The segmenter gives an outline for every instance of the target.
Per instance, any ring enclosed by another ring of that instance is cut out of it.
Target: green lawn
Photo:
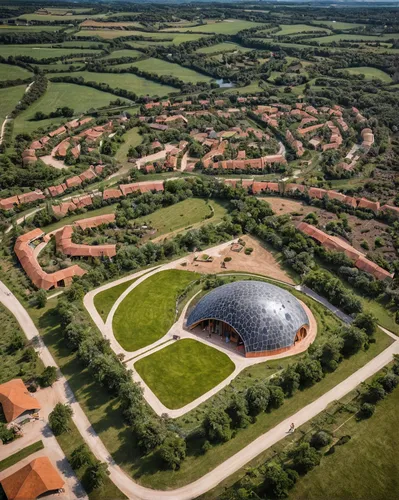
[[[113,88],[120,88],[128,90],[142,96],[144,95],[155,96],[165,96],[172,92],[177,92],[178,89],[170,86],[161,84],[154,81],[139,77],[134,74],[127,74],[97,73],[85,71],[73,72],[73,77],[82,77],[86,81],[94,81],[100,83],[107,83]],[[86,106],[91,107],[98,107],[98,106],[91,104],[90,101],[85,99]],[[113,96],[113,100],[115,100],[115,96]]]
[[[12,80],[23,79],[29,78],[33,74],[31,72],[25,69],[18,66],[7,64],[0,64],[0,81],[8,80]]]
[[[182,339],[138,361],[134,366],[137,371],[150,388],[165,406],[170,409],[177,409],[185,406],[210,390],[221,382],[234,371],[234,364],[227,355],[209,346],[192,339]]]
[[[132,279],[96,294],[94,298],[94,304],[98,312],[102,318],[104,322],[105,322],[110,311],[113,305],[118,298],[130,285],[136,281],[135,279]]]
[[[127,163],[127,158],[128,152],[130,147],[135,147],[141,144],[143,139],[142,135],[140,135],[138,131],[138,127],[134,127],[124,134],[123,138],[125,142],[121,144],[117,151],[115,155],[115,159],[119,162],[125,164],[132,165]]]
[[[15,107],[24,94],[27,85],[22,85],[13,87],[0,89],[0,124],[2,124],[5,118]]]
[[[20,378],[27,380],[35,376],[40,375],[43,369],[42,362],[38,358],[32,361],[25,360],[27,348],[25,347],[15,350],[10,347],[12,342],[16,337],[21,339],[25,342],[26,339],[15,318],[8,309],[6,309],[0,302],[0,321],[2,325],[2,331],[0,337],[0,384],[8,381],[14,378]]]
[[[263,23],[257,23],[249,21],[243,20],[234,19],[231,19],[218,22],[210,21],[206,24],[194,27],[188,27],[176,29],[177,28],[170,28],[163,31],[166,33],[169,31],[191,32],[193,33],[197,32],[210,34],[213,33],[218,34],[233,35],[243,30],[252,28],[263,25]]]
[[[6,470],[8,468],[22,460],[32,454],[37,452],[44,448],[43,442],[40,440],[28,446],[8,457],[0,461],[0,471]]]
[[[14,122],[14,134],[16,135],[23,132],[30,133],[40,127],[59,124],[61,120],[60,118],[55,118],[38,121],[29,121],[38,110],[47,113],[54,111],[59,107],[68,106],[74,109],[75,114],[83,113],[92,108],[97,108],[108,105],[112,101],[116,99],[115,95],[88,87],[66,83],[57,83],[49,82],[46,93],[25,110],[17,116]]]
[[[98,50],[83,49],[63,48],[59,48],[43,47],[38,44],[36,45],[2,45],[1,50],[1,55],[6,58],[10,56],[28,56],[39,60],[49,58],[57,58],[70,55],[73,56],[79,55],[85,53],[89,53],[94,56],[101,52]]]
[[[389,74],[383,71],[373,67],[354,67],[350,68],[341,68],[342,71],[347,71],[352,74],[357,75],[364,75],[366,80],[377,79],[381,80],[385,83],[391,83],[392,79]]]
[[[191,69],[181,66],[180,65],[159,59],[153,58],[149,58],[131,64],[142,71],[156,74],[160,76],[173,76],[185,82],[191,83],[204,82],[208,82],[212,80],[212,77],[197,72]]]
[[[209,54],[223,52],[230,52],[234,51],[245,52],[251,51],[252,49],[244,47],[235,43],[231,42],[225,42],[206,47],[202,47],[195,52],[202,54]]]
[[[297,500],[329,498],[333,499],[370,500],[394,500],[398,499],[399,455],[399,434],[397,430],[398,422],[399,391],[397,388],[383,401],[377,405],[375,414],[368,420],[359,422],[353,418],[343,426],[343,433],[351,436],[351,440],[344,446],[336,446],[335,453],[323,457],[320,465],[298,481],[295,487],[290,493],[289,498]]]
[[[124,349],[131,352],[151,344],[159,339],[168,332],[175,320],[175,313],[176,299],[185,288],[193,281],[197,279],[200,275],[188,271],[172,270],[166,270],[158,273],[148,278],[130,292],[117,309],[113,318],[113,329],[115,337]]]
[[[249,85],[242,87],[229,88],[223,93],[232,94],[252,94],[262,92],[265,90],[260,86],[259,81],[254,81],[249,84]]]
[[[156,238],[162,235],[181,229],[192,227],[192,225],[205,220],[215,223],[219,222],[227,212],[226,207],[210,200],[208,204],[206,200],[195,198],[190,198],[169,207],[160,209],[151,214],[135,219],[136,223],[149,225],[157,230],[153,237]],[[213,207],[214,215],[211,219],[206,219],[212,212],[211,207]]]

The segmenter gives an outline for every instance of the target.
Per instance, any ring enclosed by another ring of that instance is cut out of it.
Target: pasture
[[[285,35],[297,34],[317,31],[326,32],[330,33],[330,30],[326,28],[326,29],[315,26],[308,25],[304,24],[297,24],[287,25],[281,24],[280,26],[281,30],[273,34],[276,36]]]
[[[41,111],[47,113],[55,111],[57,107],[67,106],[72,108],[76,114],[84,113],[91,108],[96,108],[108,105],[110,101],[115,100],[115,95],[87,87],[66,83],[57,83],[49,82],[47,90],[45,94],[28,108],[18,115],[14,122],[14,134],[16,135],[23,132],[30,133],[40,127],[46,127],[49,125],[57,124],[63,119],[59,118],[48,119],[39,121],[28,121],[34,116],[37,111]]]
[[[187,83],[208,82],[212,80],[212,77],[197,72],[191,69],[164,60],[153,58],[149,58],[132,63],[132,65],[143,71],[156,74],[160,76],[173,76]]]
[[[125,350],[132,352],[149,345],[158,340],[168,332],[175,320],[175,314],[176,300],[189,284],[197,279],[200,275],[187,271],[170,270],[161,272],[149,277],[137,286],[126,296],[117,309],[113,318],[113,331],[116,339]]]
[[[138,127],[134,127],[124,134],[123,138],[125,142],[121,144],[117,151],[115,155],[115,159],[122,164],[127,163],[127,155],[130,147],[135,147],[142,143],[143,138],[138,132]]]
[[[73,77],[82,77],[86,81],[92,81],[109,84],[113,88],[122,88],[133,92],[141,96],[145,95],[154,96],[165,96],[172,92],[177,92],[176,88],[158,83],[154,81],[145,79],[135,75],[127,73],[123,74],[103,73],[97,73],[85,71],[73,72]]]
[[[16,105],[22,97],[26,89],[26,85],[17,86],[13,87],[0,89],[0,127],[3,122],[6,116],[14,109]]]
[[[200,25],[200,26],[180,28],[169,28],[163,31],[165,32],[170,31],[177,31],[193,33],[198,32],[198,33],[215,34],[233,35],[243,30],[252,28],[263,25],[263,23],[257,23],[249,21],[234,19],[227,19],[229,20],[217,21],[217,22],[208,20],[207,24]]]
[[[252,49],[244,47],[235,43],[231,42],[225,42],[214,45],[200,48],[195,52],[202,54],[209,54],[227,52],[233,52],[237,51],[242,52],[247,52],[252,50]]]
[[[37,45],[2,45],[1,50],[1,55],[6,58],[11,57],[24,56],[28,56],[38,60],[41,60],[49,58],[58,58],[66,56],[77,56],[83,54],[89,53],[94,56],[100,54],[99,50],[64,48],[54,48]]]
[[[362,28],[366,25],[363,24],[353,23],[330,21],[317,20],[315,21],[317,24],[321,24],[335,30],[349,30],[358,28]]]
[[[19,25],[0,25],[0,34],[9,33],[19,33],[23,32],[27,33],[44,32],[51,32],[58,31],[62,28],[61,26],[45,25],[38,26],[34,25],[29,26]]]
[[[341,71],[347,71],[351,74],[358,75],[364,75],[366,80],[378,79],[386,83],[392,83],[392,78],[388,74],[383,71],[376,68],[370,67],[355,67],[351,68],[342,68]]]
[[[127,49],[120,49],[122,50],[117,50],[112,52],[104,57],[103,59],[111,59],[125,57],[132,57],[137,58],[143,56],[143,53],[139,51],[132,49],[131,50]]]
[[[31,72],[25,69],[18,66],[6,64],[0,64],[0,81],[11,80],[24,79],[28,78],[32,76]]]
[[[162,403],[170,409],[178,409],[188,404],[204,394],[220,383],[234,371],[234,364],[227,355],[209,346],[192,339],[182,339],[136,362],[134,366],[136,370]]]
[[[345,41],[352,42],[357,41],[355,42],[366,41],[386,41],[389,39],[397,39],[399,36],[399,34],[395,33],[392,33],[388,35],[375,35],[353,34],[338,34],[330,35],[325,37],[313,38],[308,41],[317,42],[322,44],[326,44],[328,43]]]

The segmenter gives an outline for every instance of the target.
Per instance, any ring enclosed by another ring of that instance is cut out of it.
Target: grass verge
[[[25,458],[32,454],[37,452],[44,448],[43,442],[40,440],[28,446],[8,457],[0,461],[0,471],[6,470],[8,468],[14,465]]]

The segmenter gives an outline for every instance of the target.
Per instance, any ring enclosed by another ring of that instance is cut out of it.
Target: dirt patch
[[[57,159],[50,155],[46,155],[39,158],[41,159],[44,163],[57,169],[63,169],[70,168],[62,161]]]
[[[208,249],[204,252],[198,253],[198,256],[205,253],[213,257],[213,262],[197,262],[191,255],[184,269],[197,272],[211,274],[231,271],[252,273],[257,274],[283,281],[287,283],[293,283],[293,281],[280,266],[273,254],[263,247],[261,243],[255,238],[248,236],[242,238],[246,243],[245,248],[253,248],[251,255],[246,255],[243,248],[240,253],[234,251],[228,246],[217,252],[212,252],[212,249]],[[225,268],[221,266],[227,256],[232,260],[225,263]]]

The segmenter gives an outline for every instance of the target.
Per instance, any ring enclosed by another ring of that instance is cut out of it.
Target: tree
[[[329,337],[326,341],[317,348],[314,353],[313,356],[320,361],[323,371],[329,372],[334,371],[337,367],[342,358],[342,354],[341,353],[343,348],[344,342],[343,338],[337,335],[334,335]]]
[[[167,467],[173,470],[179,469],[181,462],[185,459],[186,453],[186,441],[178,435],[169,435],[160,446],[160,456],[163,461]]]
[[[385,398],[386,394],[386,393],[383,387],[378,381],[374,381],[369,385],[368,386],[366,390],[363,394],[363,400],[368,403],[376,404],[377,403],[381,400]]]
[[[299,373],[297,373],[295,365],[290,365],[282,372],[279,378],[279,384],[284,392],[289,397],[293,395],[295,391],[299,388],[300,381],[300,377]]]
[[[275,409],[280,407],[284,402],[284,393],[281,387],[273,385],[268,386],[270,394],[269,404],[269,408],[273,408]]]
[[[40,385],[43,387],[48,387],[53,385],[53,384],[57,379],[58,378],[57,373],[57,368],[53,366],[50,366],[46,367],[42,374],[40,378]]]
[[[231,419],[233,428],[244,428],[248,426],[250,422],[250,418],[248,415],[248,409],[247,402],[245,398],[242,394],[234,394],[231,400],[229,405],[226,410]]]
[[[220,408],[212,408],[206,415],[204,420],[203,425],[206,435],[211,442],[225,442],[231,439],[231,427],[230,429],[231,419],[224,410]]]
[[[377,320],[374,315],[370,312],[363,312],[358,314],[352,324],[354,326],[366,332],[367,336],[371,336],[375,334],[377,326]]]
[[[161,444],[165,438],[165,430],[159,420],[155,418],[147,418],[146,420],[138,422],[134,428],[138,441],[139,447],[147,453]]]
[[[352,355],[359,351],[362,347],[363,348],[367,341],[367,334],[363,331],[355,327],[349,327],[344,329],[342,336],[343,340],[344,340],[343,353],[345,356]]]
[[[321,459],[320,455],[315,448],[311,447],[309,443],[303,442],[297,446],[288,453],[289,456],[292,460],[293,464],[293,468],[302,474],[305,474],[315,467],[317,465],[319,465]]]
[[[386,393],[390,393],[398,386],[399,382],[399,378],[396,374],[392,372],[389,372],[381,378],[379,379],[379,383],[381,384],[384,389]]]
[[[360,408],[358,415],[359,418],[362,419],[367,419],[371,417],[374,414],[375,410],[375,405],[370,403],[363,403]]]
[[[331,443],[332,439],[331,435],[328,432],[321,430],[313,434],[313,435],[310,441],[311,446],[317,449],[323,448],[324,447]]]
[[[87,484],[90,491],[98,488],[102,486],[108,474],[109,474],[108,469],[108,465],[105,463],[97,460],[95,463],[88,468],[86,474],[87,480]]]
[[[86,444],[82,444],[72,452],[70,460],[73,469],[78,469],[85,465],[93,463],[92,462],[92,456],[90,451],[87,445]]]
[[[47,302],[47,295],[44,289],[40,289],[36,294],[36,303],[38,308],[44,308]]]
[[[296,371],[300,377],[300,387],[304,388],[312,385],[319,381],[323,378],[323,372],[321,364],[318,360],[308,358],[303,361],[298,362],[296,366]]]
[[[270,393],[269,389],[266,384],[260,383],[255,385],[248,388],[245,395],[248,406],[249,411],[251,415],[257,415],[261,412],[267,410],[270,398]]]
[[[60,435],[61,433],[69,431],[69,426],[70,420],[73,414],[72,408],[68,404],[57,403],[53,410],[49,416],[49,424],[55,435]]]
[[[293,487],[295,482],[279,463],[273,462],[267,463],[266,469],[264,475],[264,479],[263,488],[266,494],[267,498],[271,497],[278,498],[284,498],[288,496],[288,491]]]

